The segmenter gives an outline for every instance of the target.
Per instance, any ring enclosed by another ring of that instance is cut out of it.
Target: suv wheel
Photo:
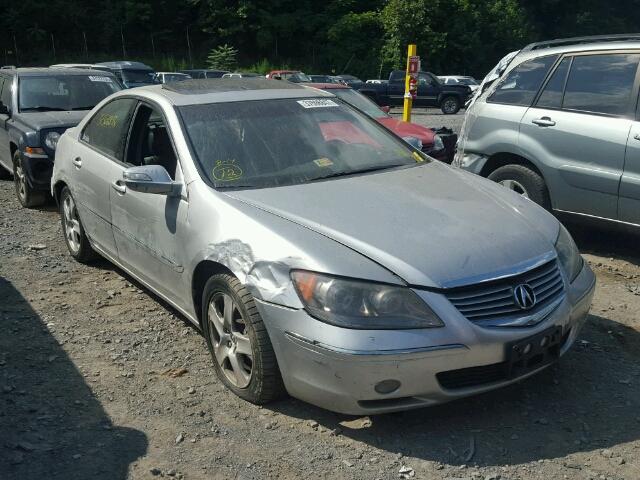
[[[543,178],[536,172],[530,168],[523,165],[513,164],[498,168],[489,175],[488,178],[521,195],[531,200],[549,210],[551,206],[548,190]]]
[[[461,107],[461,103],[458,97],[453,96],[449,96],[444,98],[441,104],[441,111],[445,114],[455,114],[459,111]]]
[[[45,192],[35,191],[33,189],[30,185],[28,180],[18,151],[14,152],[13,160],[14,170],[13,172],[15,188],[17,197],[22,206],[28,208],[32,208],[41,205],[45,202],[46,196]]]
[[[85,232],[79,216],[75,202],[68,187],[64,187],[60,195],[60,210],[61,224],[66,245],[72,257],[76,260],[82,263],[86,263],[97,258],[97,255],[91,246]]]
[[[234,275],[220,274],[210,278],[205,285],[202,299],[202,327],[218,378],[235,394],[251,403],[262,404],[278,398],[284,394],[284,388],[272,345],[263,322],[252,296]]]

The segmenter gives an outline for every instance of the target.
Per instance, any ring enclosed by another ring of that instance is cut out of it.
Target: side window
[[[567,109],[606,114],[621,115],[629,113],[633,108],[631,100],[631,95],[640,58],[639,54],[609,54],[605,55],[594,55],[576,56],[573,61],[567,81],[564,97],[563,108]]]
[[[172,178],[175,179],[177,164],[177,159],[166,124],[159,110],[146,104],[141,104],[136,112],[125,158],[125,162],[133,166],[152,165],[159,165],[164,167]]]
[[[10,109],[12,108],[12,100],[11,96],[12,94],[11,89],[13,82],[13,76],[6,77],[2,76],[0,79],[0,87],[1,91],[0,96],[0,102],[4,105]]]
[[[82,140],[103,153],[116,159],[122,161],[124,148],[132,114],[133,109],[137,101],[133,99],[124,98],[122,99],[117,99],[103,106],[91,119],[84,128],[82,135]]]
[[[418,76],[418,85],[425,86],[431,86],[435,84],[435,82],[428,74],[424,73],[420,73]]]
[[[572,58],[568,57],[563,59],[554,72],[544,88],[535,106],[545,108],[561,108],[562,104],[562,99],[569,66]]]
[[[488,98],[488,102],[515,105],[529,106],[532,102],[549,70],[558,57],[554,55],[534,59],[524,62],[516,67],[502,80],[492,95]]]

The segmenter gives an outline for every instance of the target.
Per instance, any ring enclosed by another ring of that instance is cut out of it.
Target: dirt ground
[[[307,478],[386,479],[636,479],[640,478],[640,265],[639,236],[586,228],[571,228],[599,281],[591,316],[577,344],[559,364],[526,381],[495,392],[428,409],[371,417],[350,417],[331,413],[289,398],[262,408],[243,402],[225,390],[215,376],[202,336],[175,312],[106,261],[83,267],[67,255],[54,205],[33,211],[19,208],[10,182],[0,181],[0,469],[0,479],[148,479],[152,478],[219,479]]]

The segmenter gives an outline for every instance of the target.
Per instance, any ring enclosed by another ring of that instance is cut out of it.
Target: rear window
[[[563,104],[563,108],[572,110],[617,115],[623,115],[629,113],[632,109],[631,95],[640,58],[639,54],[608,54],[606,55],[598,55],[578,56],[574,58],[567,81]]]
[[[556,60],[557,55],[538,58],[524,62],[513,69],[507,75],[499,84],[497,88],[487,101],[493,103],[498,103],[510,105],[530,106],[549,70]]]
[[[105,98],[121,89],[117,83],[112,77],[96,70],[95,75],[63,75],[41,76],[23,76],[19,78],[19,108],[20,112],[37,111],[56,111],[89,110]]]

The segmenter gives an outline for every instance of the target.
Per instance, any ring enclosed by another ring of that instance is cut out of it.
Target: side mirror
[[[6,115],[10,116],[11,114],[9,107],[0,102],[0,114]]]
[[[165,168],[159,165],[144,165],[146,166],[131,167],[126,169],[123,173],[124,184],[128,189],[139,192],[172,196],[177,196],[180,194],[182,185],[180,183],[173,181]]]
[[[388,114],[390,111],[391,107],[389,106],[381,106],[380,108],[383,112]]]
[[[407,143],[413,147],[418,150],[422,150],[423,145],[421,140],[418,138],[410,136],[406,136],[408,137],[402,137],[403,140]]]

